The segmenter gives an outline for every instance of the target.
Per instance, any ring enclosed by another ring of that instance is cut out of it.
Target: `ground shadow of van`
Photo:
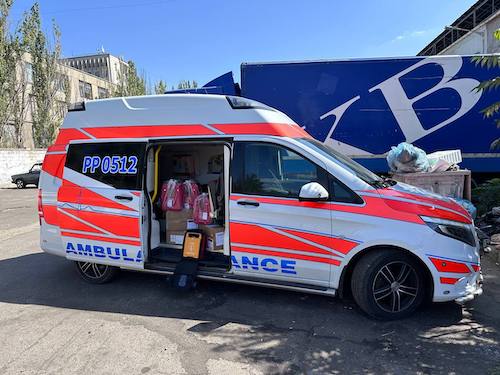
[[[356,320],[369,321],[352,303],[330,298],[249,286],[216,282],[201,281],[196,290],[189,292],[179,292],[169,286],[166,277],[156,275],[122,271],[116,280],[110,283],[102,285],[91,285],[81,280],[74,267],[72,262],[42,253],[37,253],[0,261],[0,302],[32,304],[83,310],[154,316],[207,320],[208,317],[247,324],[254,324],[266,321],[269,317],[274,315],[274,308],[279,309],[281,320],[285,318],[283,312],[292,309],[298,309],[305,313],[314,312],[316,316],[321,314],[351,316]],[[425,307],[410,320],[415,321],[422,319],[428,322],[430,317],[438,324],[454,324],[462,319],[462,309],[456,304],[435,304]],[[237,314],[230,314],[233,309]]]
[[[362,353],[379,358],[405,350],[418,351],[419,346],[430,352],[438,350],[445,356],[451,351],[465,350],[457,345],[430,339],[428,333],[439,335],[440,326],[462,331],[462,308],[455,304],[432,305],[422,309],[409,319],[392,322],[379,322],[368,319],[351,303],[346,303],[337,299],[255,287],[215,282],[201,282],[197,290],[187,293],[179,293],[168,286],[165,277],[131,272],[122,272],[119,278],[111,283],[103,285],[89,285],[79,278],[71,262],[42,253],[37,253],[0,261],[0,302],[19,304],[31,304],[70,309],[183,319],[201,321],[187,329],[201,338],[212,335],[219,337],[215,350],[237,349],[241,356],[252,360],[284,365],[287,371],[299,372],[314,368],[325,372],[341,369],[347,370],[349,361],[357,361],[356,354]],[[227,329],[232,323],[241,324],[248,328]],[[405,361],[406,353],[397,360]]]

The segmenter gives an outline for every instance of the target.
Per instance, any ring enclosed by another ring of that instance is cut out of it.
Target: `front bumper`
[[[474,299],[477,296],[481,295],[483,291],[482,289],[483,279],[481,272],[478,272],[471,277],[465,277],[457,282],[457,287],[463,287],[463,291],[461,296],[455,299],[454,301],[460,304],[463,304]]]

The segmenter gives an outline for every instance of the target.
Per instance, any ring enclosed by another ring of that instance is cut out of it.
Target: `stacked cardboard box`
[[[193,213],[193,209],[185,209],[181,211],[166,211],[166,239],[168,244],[175,245],[182,245],[186,229],[196,229],[192,227],[193,223],[192,221]],[[224,227],[216,224],[209,224],[207,225],[197,225],[197,229],[199,229],[207,236],[207,246],[206,250],[210,251],[219,252],[223,251],[224,241]]]
[[[224,239],[224,227],[219,225],[213,224],[207,225],[199,225],[199,229],[203,231],[207,238],[207,251],[219,252],[223,251]]]
[[[185,231],[187,230],[189,221],[192,219],[193,215],[192,209],[186,209],[179,211],[166,211],[166,238],[168,244],[177,245],[182,245]]]

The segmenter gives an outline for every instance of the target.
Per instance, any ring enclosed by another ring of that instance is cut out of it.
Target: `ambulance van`
[[[173,94],[87,101],[74,106],[67,114],[54,145],[47,150],[40,179],[38,208],[41,227],[41,248],[46,252],[74,261],[79,274],[90,283],[106,283],[121,269],[172,275],[181,260],[184,234],[193,227],[205,234],[206,240],[198,264],[197,278],[277,288],[333,296],[351,295],[362,310],[378,319],[397,319],[410,314],[425,300],[466,302],[482,292],[478,241],[471,216],[453,200],[377,176],[352,160],[310,137],[306,131],[281,112],[258,102],[239,97],[216,95]]]

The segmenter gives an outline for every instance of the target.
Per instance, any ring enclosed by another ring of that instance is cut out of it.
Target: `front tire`
[[[79,274],[86,281],[93,284],[103,284],[111,281],[117,274],[119,270],[118,268],[111,266],[88,262],[82,262],[76,261],[75,264]]]
[[[386,249],[375,250],[361,258],[354,269],[351,281],[351,287],[354,299],[360,308],[366,313],[372,317],[383,320],[391,320],[400,319],[410,315],[419,307],[425,297],[425,277],[422,267],[415,259],[401,251]]]
[[[25,188],[26,184],[25,183],[22,179],[18,179],[17,181],[16,179],[16,185],[18,189],[22,189]]]

